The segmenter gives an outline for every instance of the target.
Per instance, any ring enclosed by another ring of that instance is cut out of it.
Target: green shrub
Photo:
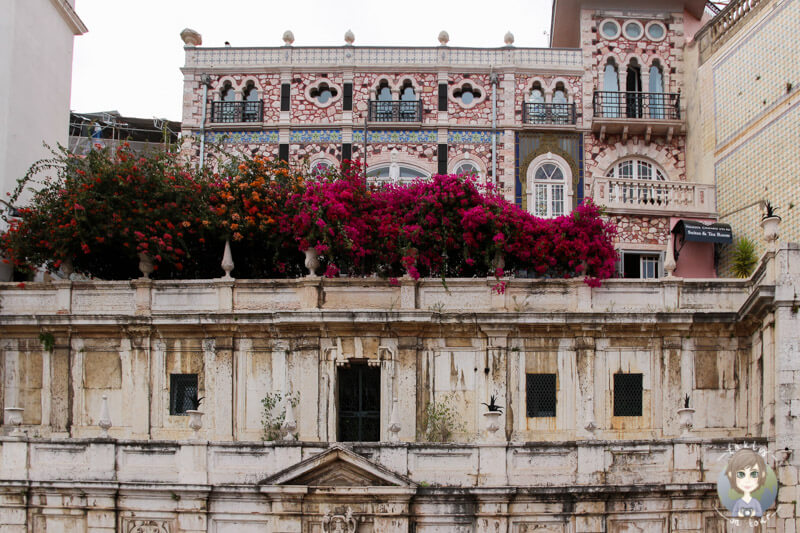
[[[273,393],[267,393],[262,400],[262,436],[264,441],[272,441],[279,440],[283,435],[283,424],[285,420],[286,412],[284,399],[288,400],[294,408],[299,404],[299,393],[286,394],[279,392]]]
[[[429,442],[451,442],[455,432],[462,432],[466,430],[466,426],[462,419],[460,414],[454,405],[454,396],[452,393],[445,396],[438,402],[434,400],[427,405],[425,411],[427,422],[425,434],[425,440]]]
[[[733,276],[740,278],[748,278],[752,273],[757,263],[757,259],[755,245],[748,237],[743,237],[738,240],[734,253],[732,268]]]

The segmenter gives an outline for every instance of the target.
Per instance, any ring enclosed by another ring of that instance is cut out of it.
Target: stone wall
[[[791,243],[768,255],[751,281],[608,281],[595,290],[576,280],[510,280],[503,294],[493,290],[495,280],[401,280],[398,287],[378,279],[227,280],[99,282],[59,282],[0,286],[0,368],[3,408],[23,406],[23,426],[13,426],[6,409],[0,442],[0,520],[9,530],[128,531],[142,526],[158,532],[281,531],[319,530],[324,520],[347,520],[348,510],[358,521],[358,531],[529,531],[535,524],[566,532],[627,531],[635,525],[647,531],[717,531],[730,525],[720,516],[715,484],[729,447],[746,443],[763,447],[782,484],[768,523],[776,531],[794,531],[797,515],[798,390],[796,297],[800,249]],[[380,443],[337,443],[337,381],[340,370],[360,363],[379,370]],[[267,392],[297,393],[301,402],[294,411],[298,441],[263,442],[261,401]],[[193,433],[185,416],[170,415],[170,374],[197,374],[203,426]],[[556,374],[555,416],[529,416],[527,375]],[[461,421],[449,443],[426,443],[428,404],[448,401]],[[616,374],[642,375],[641,416],[615,414]],[[504,409],[494,430],[483,413],[492,394]],[[679,414],[686,393],[695,411],[691,428],[681,422]],[[112,425],[107,438],[98,426],[105,396]]]

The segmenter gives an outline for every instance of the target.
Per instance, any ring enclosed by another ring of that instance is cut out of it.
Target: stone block
[[[798,484],[798,468],[792,465],[787,465],[778,467],[778,472],[777,472],[779,484],[782,486],[793,486]]]
[[[795,518],[795,506],[790,503],[780,503],[777,507],[777,514],[779,518]]]

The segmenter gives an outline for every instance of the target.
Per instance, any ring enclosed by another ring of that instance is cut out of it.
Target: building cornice
[[[88,32],[88,29],[70,4],[67,0],[50,0],[59,13],[70,28],[74,35],[82,35]]]

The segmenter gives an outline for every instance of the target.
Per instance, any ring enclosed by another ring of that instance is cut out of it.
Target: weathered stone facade
[[[98,282],[60,282],[0,287],[2,310],[0,353],[4,406],[24,408],[21,430],[11,424],[7,410],[0,447],[0,522],[10,531],[134,531],[145,526],[154,531],[320,531],[324,521],[354,519],[358,531],[528,531],[535,527],[556,531],[720,531],[729,526],[719,512],[715,483],[729,446],[749,442],[768,448],[781,482],[778,507],[770,512],[769,531],[792,531],[795,523],[800,413],[795,412],[800,374],[795,358],[800,319],[795,311],[800,249],[791,244],[766,257],[754,279],[739,281],[611,281],[595,290],[576,280],[510,280],[503,295],[493,291],[494,280],[401,280],[399,286],[372,279],[230,280]],[[379,399],[379,443],[336,443],[343,410],[336,387],[348,367],[377,368]],[[297,394],[296,441],[263,441],[262,397],[273,392]],[[197,432],[187,427],[187,417],[171,415],[171,375],[195,374],[205,419]],[[432,402],[451,402],[461,422],[448,443],[429,443],[425,438]],[[615,375],[642,375],[641,416],[616,415]],[[529,375],[557,376],[553,416],[531,416]],[[493,394],[504,409],[495,432],[487,422],[484,405]],[[696,411],[692,429],[681,427],[678,414],[686,393]],[[103,437],[104,398],[108,404],[110,437]]]

